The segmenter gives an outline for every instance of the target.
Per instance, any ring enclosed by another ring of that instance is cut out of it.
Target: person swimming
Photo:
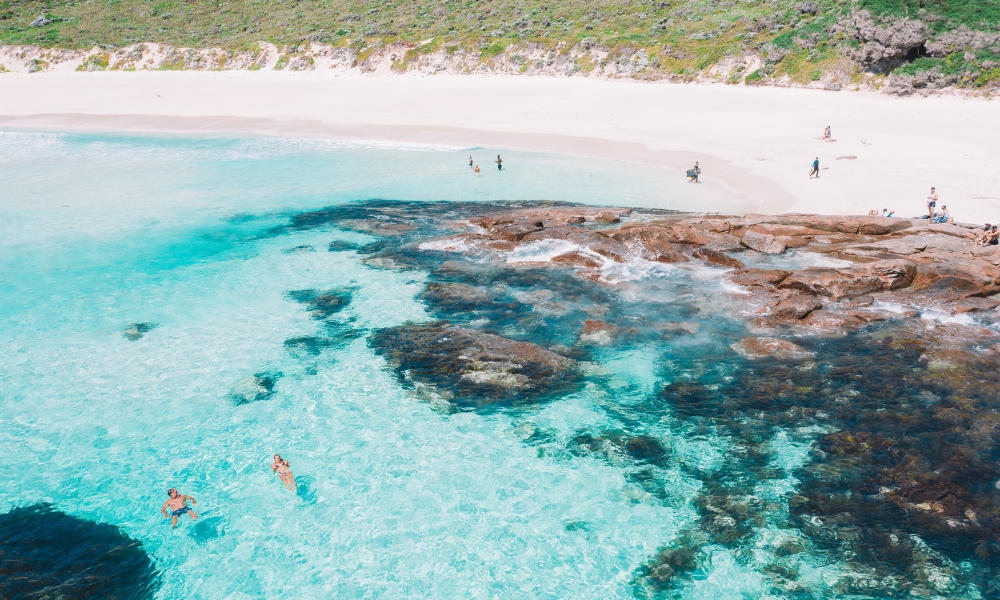
[[[497,155],[496,163],[498,166],[498,170],[502,170],[502,164],[503,162],[500,156],[501,155]]]
[[[481,174],[480,173],[480,168],[477,164],[474,169],[474,173],[477,175]]]
[[[169,498],[161,508],[161,511],[165,518],[172,518],[172,527],[176,528],[178,521],[178,517],[186,513],[193,519],[197,519],[198,515],[191,508],[187,506],[187,500],[191,500],[194,505],[198,503],[193,497],[181,494],[173,487],[167,490]],[[168,514],[167,509],[169,508],[173,511]]]
[[[290,470],[290,465],[288,461],[281,458],[280,454],[275,454],[273,460],[271,467],[272,471],[276,472],[281,480],[289,491],[295,492],[297,489],[292,472]]]

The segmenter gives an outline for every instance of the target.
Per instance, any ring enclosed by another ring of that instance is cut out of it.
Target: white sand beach
[[[922,214],[928,189],[936,185],[941,201],[959,222],[997,222],[1000,218],[1000,108],[992,101],[954,96],[899,98],[870,93],[716,85],[689,85],[520,76],[404,75],[388,76],[238,71],[230,72],[135,72],[0,74],[0,128],[118,131],[187,132],[349,138],[487,146],[632,161],[677,171],[678,178],[698,159],[703,169],[703,185],[721,189],[762,213],[867,214],[869,209],[889,208],[905,218]],[[809,180],[806,172],[817,155],[822,165],[821,179]],[[829,144],[817,139],[829,124],[837,141]],[[713,210],[718,207],[692,205],[689,210]]]

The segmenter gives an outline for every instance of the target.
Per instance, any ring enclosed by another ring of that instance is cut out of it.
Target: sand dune
[[[704,171],[704,185],[723,189],[764,213],[807,212],[830,214],[866,214],[870,208],[891,208],[901,217],[922,214],[929,186],[937,186],[941,201],[959,221],[1000,221],[1000,107],[990,101],[952,96],[896,98],[870,93],[716,85],[690,85],[515,76],[400,75],[384,77],[314,73],[198,72],[70,73],[0,74],[0,127],[110,130],[181,131],[336,137],[471,144],[635,161],[677,171],[678,177],[698,159]],[[818,155],[823,169],[819,180],[807,179],[809,164]],[[832,126],[836,143],[825,143],[817,139],[826,125]],[[690,206],[690,210],[718,210],[713,206]]]

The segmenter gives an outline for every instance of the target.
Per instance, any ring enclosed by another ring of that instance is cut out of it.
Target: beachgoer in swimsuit
[[[990,230],[985,232],[980,238],[976,240],[977,245],[984,246],[1000,244],[1000,233],[997,226],[993,226]]]
[[[472,167],[473,167],[473,158],[470,154],[469,161],[469,166]]]
[[[938,199],[938,195],[936,192],[935,187],[932,187],[928,196],[927,197],[927,203],[928,215],[931,220],[934,216],[934,208],[936,207],[936,203]]]
[[[820,178],[819,172],[820,170],[818,157],[816,157],[812,164],[811,169],[809,173],[810,180],[814,174],[816,178]]]
[[[940,213],[936,213],[933,221],[936,223],[947,223],[950,219],[950,215],[947,209],[947,205],[942,205],[942,210]]]
[[[497,155],[497,160],[495,161],[498,166],[498,170],[502,170],[502,162],[503,162],[500,156],[501,155]]]
[[[987,223],[983,227],[982,234],[978,235],[974,233],[969,233],[965,236],[968,237],[977,243],[991,230],[991,224]]]
[[[180,495],[176,489],[172,488],[168,490],[169,498],[161,508],[161,511],[165,518],[172,518],[172,527],[176,527],[178,523],[178,517],[186,513],[193,519],[197,519],[198,515],[187,505],[187,500],[191,500],[194,505],[198,503],[193,497],[181,494]],[[168,514],[167,509],[170,508],[172,512]]]
[[[481,174],[480,173],[480,168],[477,164],[474,169],[474,173],[477,175]]]
[[[293,473],[290,470],[290,466],[288,461],[281,458],[277,453],[274,457],[271,467],[272,471],[276,472],[281,480],[289,491],[296,491],[297,487],[294,481]]]
[[[822,139],[825,141],[830,142],[828,141],[833,141],[831,127],[827,126],[824,131]]]
[[[697,184],[701,171],[698,160],[695,164],[692,169],[688,170],[687,175],[689,178],[689,182],[696,182]]]

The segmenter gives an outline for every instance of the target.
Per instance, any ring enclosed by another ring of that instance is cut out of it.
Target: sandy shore
[[[705,181],[765,213],[866,214],[870,208],[889,208],[906,217],[922,214],[929,186],[937,186],[941,201],[959,221],[1000,221],[1000,105],[989,101],[954,97],[896,98],[869,93],[715,85],[689,85],[514,76],[399,75],[386,77],[314,73],[239,72],[42,73],[0,75],[0,128],[226,133],[355,138],[488,146],[635,161],[680,172],[700,160]],[[818,155],[823,169],[820,180],[807,179],[809,164]],[[837,142],[827,144],[815,138],[830,124]],[[689,210],[709,210],[713,207],[690,206]]]

